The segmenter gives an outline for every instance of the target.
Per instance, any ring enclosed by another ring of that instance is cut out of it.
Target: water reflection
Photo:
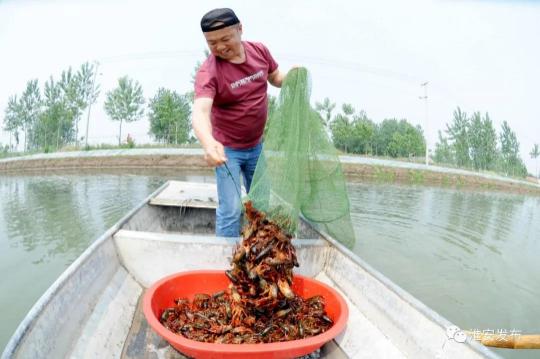
[[[47,252],[37,262],[45,261],[56,254],[65,253],[72,248],[77,248],[86,245],[78,239],[87,237],[91,229],[83,226],[83,218],[79,217],[78,207],[72,186],[62,181],[53,182],[49,179],[32,179],[26,183],[16,197],[9,196],[6,202],[8,210],[6,214],[8,228],[11,235],[9,239],[14,246],[21,245],[25,251],[33,251],[36,247],[47,246]],[[64,221],[70,224],[66,226]]]
[[[69,265],[88,245],[89,241],[96,239],[105,229],[111,225],[169,178],[188,180],[193,177],[169,173],[153,176],[134,174],[95,173],[92,175],[80,176],[78,175],[7,177],[2,180],[2,215],[9,234],[8,241],[12,247],[20,246],[27,252],[47,248],[46,252],[35,263],[53,260],[58,254],[75,254],[66,256]]]
[[[537,304],[537,299],[540,295],[540,266],[536,261],[540,248],[540,198],[498,193],[481,193],[435,188],[363,184],[349,184],[349,192],[353,207],[353,220],[358,240],[355,250],[365,260],[433,309],[463,328],[520,330],[524,333],[540,333],[540,308]],[[537,358],[537,351],[502,351],[501,355],[511,358]]]

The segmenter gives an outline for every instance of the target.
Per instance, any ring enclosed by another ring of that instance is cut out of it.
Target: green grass
[[[465,182],[462,176],[458,176],[456,177],[456,181],[455,185],[457,189],[460,189],[464,187],[465,183]]]
[[[424,172],[421,170],[409,170],[409,179],[411,183],[416,184],[423,184],[425,183],[425,179]]]
[[[395,172],[391,170],[387,170],[380,166],[375,166],[374,173],[374,177],[376,181],[386,183],[390,183],[395,182],[396,178],[396,176]]]
[[[442,174],[442,186],[446,187],[450,187],[451,185],[451,177],[448,175],[444,174],[443,176]]]

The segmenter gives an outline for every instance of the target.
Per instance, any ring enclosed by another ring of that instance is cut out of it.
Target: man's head
[[[222,9],[215,9],[205,14],[201,20],[201,28],[210,50],[212,54],[226,60],[234,59],[242,54],[242,46],[241,42],[242,26],[232,9],[224,8]]]

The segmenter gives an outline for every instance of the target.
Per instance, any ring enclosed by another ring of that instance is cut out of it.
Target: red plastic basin
[[[284,358],[293,358],[309,354],[334,338],[344,330],[348,317],[348,307],[342,296],[333,289],[325,284],[304,276],[295,275],[292,290],[305,299],[314,295],[322,295],[326,302],[326,310],[329,317],[334,321],[334,325],[327,331],[315,336],[299,340],[275,343],[247,344],[218,344],[193,341],[170,331],[159,322],[159,317],[164,309],[174,306],[174,299],[184,297],[192,300],[195,294],[200,293],[212,294],[227,288],[230,282],[222,270],[198,270],[178,273],[161,279],[148,289],[144,296],[143,308],[144,314],[150,326],[161,336],[180,352],[191,357],[205,359],[216,358],[253,358],[260,359],[271,358],[275,359]]]

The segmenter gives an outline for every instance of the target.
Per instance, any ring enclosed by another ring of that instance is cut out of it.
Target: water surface
[[[355,252],[369,263],[407,291],[463,329],[474,330],[489,330],[502,333],[540,333],[540,264],[538,260],[540,252],[540,198],[500,193],[481,193],[437,188],[364,184],[349,184],[349,193],[352,206],[352,217],[358,239]],[[499,354],[512,358],[540,358],[540,351],[528,350],[517,351],[497,350]]]

